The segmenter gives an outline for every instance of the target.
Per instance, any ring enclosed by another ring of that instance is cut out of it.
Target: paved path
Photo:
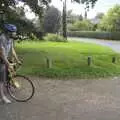
[[[30,101],[26,103],[21,103],[13,102],[12,104],[6,105],[0,105],[0,120],[120,120],[120,79],[116,77],[117,78],[113,78],[101,80],[53,80],[49,79],[33,78],[31,79],[36,79],[34,83],[36,87],[36,93],[33,99]]]
[[[69,39],[72,41],[75,40],[73,41],[78,41],[90,43],[94,43],[99,44],[105,46],[107,46],[111,48],[115,51],[119,53],[120,53],[120,41],[104,40],[97,39],[83,38],[76,38],[74,37]]]

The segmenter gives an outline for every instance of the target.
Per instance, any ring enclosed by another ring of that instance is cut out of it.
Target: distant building
[[[90,19],[91,23],[95,24],[99,24],[101,19],[97,18],[92,18],[94,19]]]

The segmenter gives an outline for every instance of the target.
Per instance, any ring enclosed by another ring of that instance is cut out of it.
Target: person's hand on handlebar
[[[17,64],[20,65],[22,65],[22,61],[21,60],[17,60]]]
[[[14,68],[13,64],[9,64],[8,66],[8,70],[10,70],[10,72],[14,72]]]
[[[22,65],[22,62],[20,61],[16,62],[20,65]]]

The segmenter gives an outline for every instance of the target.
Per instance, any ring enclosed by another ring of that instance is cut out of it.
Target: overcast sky
[[[96,14],[96,13],[100,12],[104,12],[105,13],[108,9],[112,7],[116,4],[120,4],[120,0],[98,0],[98,1],[95,6],[94,9],[90,9],[89,13],[88,14],[88,18],[93,18]],[[84,5],[82,5],[75,3],[71,3],[70,1],[72,0],[67,0],[67,8],[68,10],[71,9],[73,10],[73,13],[77,14],[81,14],[81,12],[84,16]],[[62,10],[62,2],[59,1],[61,0],[52,0],[52,3],[51,4],[58,8],[60,10]]]

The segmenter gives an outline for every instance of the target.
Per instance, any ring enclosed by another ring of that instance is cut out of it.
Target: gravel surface
[[[26,103],[18,103],[14,101],[13,102],[12,104],[1,104],[0,107],[0,120],[120,120],[120,78],[116,77],[113,78],[92,80],[56,80],[48,79],[36,78],[32,78],[35,86],[36,87],[36,91],[35,95],[32,100]]]

